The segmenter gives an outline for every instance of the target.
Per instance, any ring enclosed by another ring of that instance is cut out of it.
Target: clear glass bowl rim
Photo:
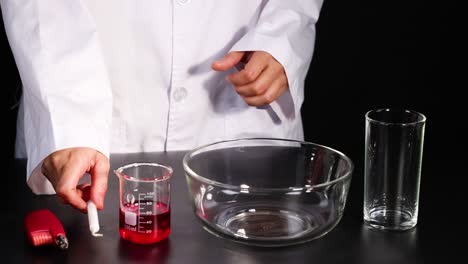
[[[207,184],[231,190],[236,190],[240,191],[246,189],[246,187],[224,183],[208,179],[194,172],[188,165],[188,163],[192,154],[198,151],[211,146],[237,142],[248,141],[278,141],[294,143],[298,143],[302,145],[308,145],[329,150],[340,156],[349,166],[349,168],[344,175],[334,180],[314,185],[308,185],[300,187],[296,186],[280,188],[268,188],[248,187],[249,192],[279,192],[302,191],[309,191],[313,189],[326,187],[341,181],[345,181],[346,179],[351,178],[354,168],[354,164],[348,156],[341,152],[333,148],[311,142],[296,140],[273,138],[240,138],[242,139],[225,140],[207,144],[198,147],[186,153],[183,158],[183,166],[184,170],[189,176]]]

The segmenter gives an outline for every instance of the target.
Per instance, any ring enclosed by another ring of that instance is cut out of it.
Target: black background
[[[427,121],[422,174],[420,213],[421,219],[438,214],[447,214],[447,219],[454,219],[461,203],[465,201],[459,181],[466,175],[463,164],[462,126],[464,122],[462,113],[463,99],[459,92],[468,86],[460,81],[461,70],[466,63],[461,60],[458,47],[456,24],[458,18],[452,10],[451,1],[396,0],[392,1],[358,0],[325,0],[317,27],[317,38],[313,60],[306,81],[305,100],[302,110],[306,140],[332,147],[350,156],[356,166],[350,193],[362,193],[362,183],[364,148],[364,114],[369,110],[379,108],[403,108],[418,111],[426,115]],[[0,33],[0,54],[2,97],[2,112],[7,114],[4,124],[8,136],[2,140],[8,159],[12,159],[15,133],[16,105],[20,93],[21,82],[2,27]],[[425,168],[430,162],[432,171],[436,177],[424,177]],[[350,207],[362,207],[362,200],[357,199],[350,202]],[[424,202],[428,196],[438,196],[442,199],[432,199],[431,205]],[[441,228],[448,225],[456,225],[457,221],[452,220],[441,224]],[[359,210],[353,210],[357,218],[361,217]]]

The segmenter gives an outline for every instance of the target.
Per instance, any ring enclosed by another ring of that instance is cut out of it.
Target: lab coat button
[[[190,0],[177,0],[177,2],[181,5],[186,5],[190,3],[192,1]]]
[[[183,87],[181,87],[174,90],[173,97],[176,102],[178,102],[182,101],[186,97],[188,93],[186,89]]]

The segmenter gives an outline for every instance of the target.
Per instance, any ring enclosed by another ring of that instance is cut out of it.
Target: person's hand
[[[86,213],[87,202],[90,198],[99,210],[103,209],[104,203],[104,197],[107,190],[107,183],[110,166],[108,158],[103,154],[91,148],[83,148],[70,148],[57,151],[49,155],[43,162],[41,169],[42,172],[52,184],[57,194],[63,201],[80,210]],[[91,174],[91,184],[87,183],[78,185],[79,181],[86,173]]]
[[[250,52],[230,52],[223,58],[213,63],[212,68],[217,71],[225,71],[234,67],[240,62],[246,63],[244,68],[237,72],[226,77],[228,81],[234,85],[237,93],[241,96],[248,105],[253,106],[261,106],[269,104],[275,100],[285,92],[288,88],[288,80],[283,66],[274,58],[269,53],[262,51],[252,51]]]

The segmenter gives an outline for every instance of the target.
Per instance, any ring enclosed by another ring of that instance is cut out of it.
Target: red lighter
[[[61,249],[68,249],[68,241],[65,234],[63,227],[61,223],[55,215],[50,211],[46,209],[40,210],[34,211],[26,215],[24,223],[26,232],[29,240],[32,245],[37,246],[49,244],[53,244],[57,246]]]

